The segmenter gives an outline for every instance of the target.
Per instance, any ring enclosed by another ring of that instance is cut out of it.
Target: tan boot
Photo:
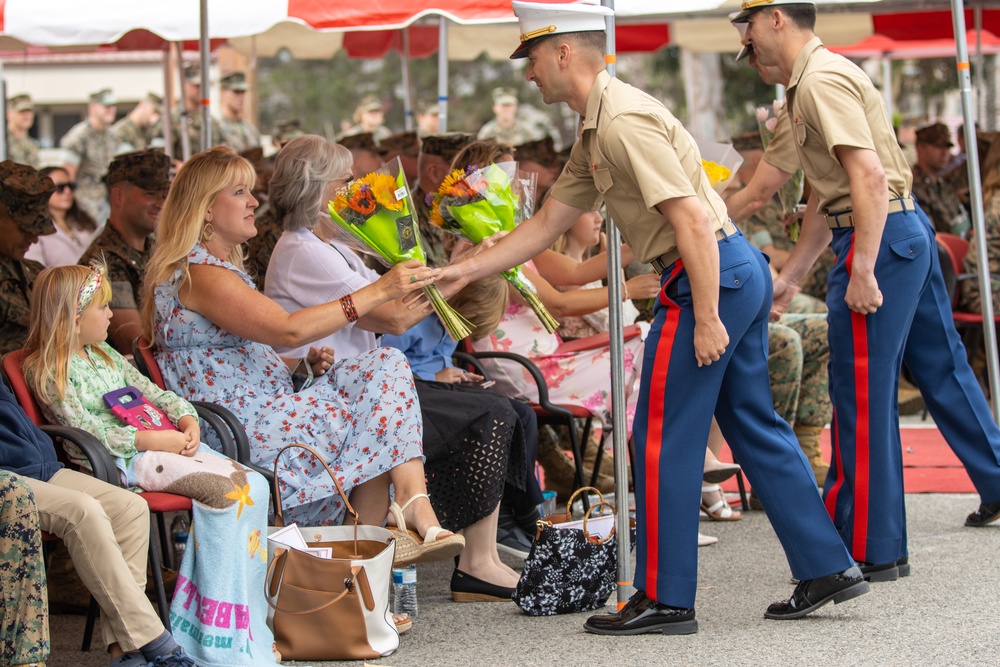
[[[925,404],[919,389],[912,384],[901,377],[899,382],[898,397],[898,410],[900,415],[910,415],[920,413],[924,408]]]
[[[569,499],[575,476],[575,466],[571,458],[566,455],[551,430],[547,428],[540,428],[539,435],[537,461],[542,466],[544,473],[544,489],[556,491],[558,502],[564,502]]]
[[[825,482],[829,466],[822,458],[820,442],[823,427],[815,426],[795,426],[793,430],[802,450],[810,464],[815,476],[817,486],[822,488]]]
[[[601,492],[606,494],[614,492],[614,465],[613,454],[606,451],[602,457],[598,475],[595,485]],[[585,484],[589,485],[598,451],[602,445],[601,439],[592,432],[589,439],[584,448],[584,460]]]

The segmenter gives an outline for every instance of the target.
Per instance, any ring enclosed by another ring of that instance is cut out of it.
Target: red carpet
[[[960,462],[947,444],[937,428],[901,428],[901,436],[903,451],[904,479],[904,487],[907,493],[975,493],[975,489]],[[826,428],[822,438],[824,458],[829,461],[830,453],[829,439],[831,432]],[[736,480],[729,480],[723,486],[726,492],[737,492]],[[724,449],[722,460],[732,460],[731,454]]]

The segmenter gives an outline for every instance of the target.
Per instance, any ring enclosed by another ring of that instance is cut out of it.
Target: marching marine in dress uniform
[[[945,286],[937,253],[930,252],[930,276],[919,298],[903,351],[903,360],[924,397],[929,411],[950,446],[962,462],[981,497],[980,507],[966,518],[966,525],[972,527],[984,526],[1000,518],[1000,429],[992,419],[990,409],[969,365],[965,349],[953,323],[949,294]],[[831,511],[838,526],[843,525],[843,500],[853,492],[839,480],[843,475],[835,465],[826,484],[842,502],[832,504]],[[891,580],[908,574],[910,570],[904,532],[901,553],[893,567],[884,562],[876,576],[877,580]],[[771,167],[775,175],[761,179],[768,182],[762,189],[771,194],[786,180],[797,165],[798,161],[777,168]],[[928,240],[929,248],[933,249],[934,229],[919,205],[915,209],[918,225]],[[877,500],[865,499],[878,512],[889,511],[878,507]],[[895,142],[885,139],[886,150],[894,151]],[[735,198],[739,193],[728,201],[732,211]],[[890,470],[889,475],[894,479],[900,475]],[[843,437],[836,437],[834,443],[844,442]],[[742,202],[735,207],[747,211]],[[779,126],[779,134],[787,128]]]
[[[546,103],[564,101],[582,116],[581,132],[563,172],[540,211],[492,248],[442,271],[438,284],[461,283],[534,257],[602,199],[638,259],[651,263],[662,276],[652,328],[646,341],[639,403],[635,420],[637,534],[635,594],[619,613],[592,616],[584,626],[589,632],[624,635],[645,633],[686,634],[698,631],[694,608],[697,580],[697,534],[704,451],[713,414],[765,506],[798,583],[791,599],[770,605],[764,616],[776,619],[800,618],[828,602],[842,602],[867,592],[868,587],[826,515],[811,472],[790,427],[775,414],[771,399],[765,354],[771,286],[765,257],[748,243],[728,219],[723,201],[712,191],[694,140],[660,102],[604,72],[605,8],[580,4],[555,5],[514,1],[523,41],[512,57],[528,57],[527,78],[537,84]]]

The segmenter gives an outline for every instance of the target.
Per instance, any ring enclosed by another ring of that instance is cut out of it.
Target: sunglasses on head
[[[75,190],[77,186],[75,182],[69,182],[65,183],[55,184],[55,192],[59,193],[63,193],[68,188],[71,192]]]

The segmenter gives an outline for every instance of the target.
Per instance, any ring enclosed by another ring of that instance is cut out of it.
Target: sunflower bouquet
[[[482,169],[475,165],[453,171],[446,177],[437,191],[426,196],[431,223],[444,230],[463,237],[476,245],[499,231],[509,231],[529,216],[533,208],[536,175],[518,171],[516,162],[493,163]],[[536,288],[523,274],[521,267],[517,266],[500,274],[519,292],[550,334],[560,326],[538,298]]]
[[[350,182],[336,193],[329,206],[332,231],[335,238],[355,249],[376,256],[384,265],[391,266],[410,259],[426,262],[411,204],[411,198],[399,159],[395,158],[372,173]],[[424,289],[433,307],[452,338],[457,341],[467,337],[471,333],[470,323],[448,304],[436,285],[430,284]]]

